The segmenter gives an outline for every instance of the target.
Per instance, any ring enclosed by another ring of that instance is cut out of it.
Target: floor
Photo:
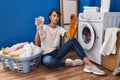
[[[27,73],[21,73],[13,71],[3,69],[1,62],[0,64],[0,80],[120,80],[120,74],[116,75],[118,76],[113,76],[111,71],[108,70],[99,65],[97,65],[98,67],[106,72],[106,75],[102,76],[95,75],[91,73],[86,73],[83,71],[84,65],[75,67],[72,67],[60,69],[53,69],[46,67],[42,65],[41,65],[36,69],[31,72]],[[71,51],[64,59],[68,57],[77,58],[75,52],[73,51]]]

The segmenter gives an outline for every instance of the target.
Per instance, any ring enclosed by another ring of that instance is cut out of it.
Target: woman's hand
[[[78,19],[77,17],[75,20],[75,24],[77,25],[79,20]]]
[[[78,21],[79,21],[77,16],[75,15],[74,21],[75,25],[78,25]]]
[[[78,19],[77,15],[73,14],[72,13],[71,18],[74,22],[75,25],[77,25],[79,20]]]
[[[35,25],[38,26],[42,23],[42,18],[38,18],[40,17],[36,18],[35,19]]]

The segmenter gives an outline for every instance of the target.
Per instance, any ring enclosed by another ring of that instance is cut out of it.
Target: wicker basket
[[[118,59],[118,55],[120,47],[120,32],[118,32],[117,35],[116,49],[116,54],[112,54],[108,56],[102,56],[102,66],[107,69],[111,71],[115,71],[113,70],[117,67],[116,66]]]

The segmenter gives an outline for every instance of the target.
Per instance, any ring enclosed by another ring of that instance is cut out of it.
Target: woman
[[[41,44],[41,47],[43,51],[43,55],[41,60],[43,64],[49,67],[55,68],[64,67],[73,66],[74,64],[73,62],[69,61],[63,62],[62,60],[65,55],[69,52],[71,48],[75,48],[74,49],[77,53],[79,56],[83,61],[85,65],[84,70],[84,72],[89,72],[99,75],[104,75],[105,73],[105,72],[96,67],[92,62],[90,62],[82,48],[78,42],[75,38],[70,39],[60,47],[59,48],[60,42],[60,35],[64,37],[67,37],[67,33],[65,29],[64,28],[57,25],[58,22],[60,17],[60,13],[59,10],[55,9],[52,9],[49,14],[48,16],[49,20],[50,23],[47,25],[43,25],[44,21],[42,18],[35,18],[35,25],[37,26],[37,30],[35,38],[35,44],[37,45]],[[75,18],[74,21],[75,19],[75,24],[79,23],[78,22]]]

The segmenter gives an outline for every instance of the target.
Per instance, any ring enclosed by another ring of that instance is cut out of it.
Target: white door
[[[95,40],[95,33],[94,29],[90,23],[86,22],[81,22],[79,23],[78,32],[78,40],[83,48],[83,49],[87,50],[91,50],[94,44]]]

